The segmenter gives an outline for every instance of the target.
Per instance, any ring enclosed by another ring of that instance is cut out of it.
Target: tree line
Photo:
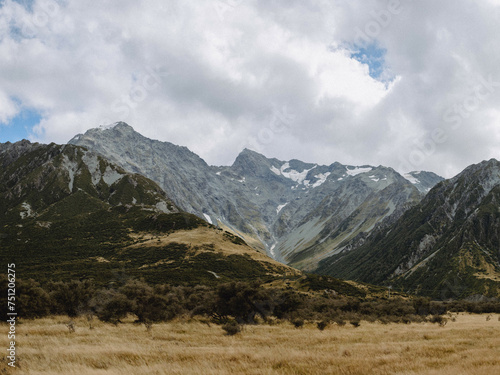
[[[98,287],[90,280],[79,280],[50,282],[42,286],[36,280],[18,280],[16,282],[16,310],[20,318],[29,319],[39,318],[51,315],[85,316],[94,316],[104,322],[118,324],[129,314],[135,315],[137,322],[148,324],[171,321],[173,318],[202,316],[217,324],[254,324],[274,319],[291,321],[298,328],[308,321],[318,322],[318,328],[333,323],[343,325],[348,322],[356,326],[362,321],[379,321],[383,323],[406,323],[430,321],[442,324],[446,312],[500,313],[500,301],[478,302],[457,301],[447,302],[432,301],[428,298],[422,297],[407,298],[399,296],[391,298],[355,297],[333,293],[327,290],[319,292],[304,292],[293,289],[270,288],[258,282],[233,282],[211,287],[202,285],[194,286],[176,286],[165,284],[150,285],[141,280],[129,280],[118,286]],[[0,288],[3,296],[7,295],[7,277],[0,277]],[[0,305],[0,313],[5,319],[7,315],[7,303]]]

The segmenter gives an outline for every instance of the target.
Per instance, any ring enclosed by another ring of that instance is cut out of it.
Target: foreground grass
[[[290,323],[248,326],[237,336],[226,336],[220,326],[203,324],[199,322],[176,322],[154,325],[149,333],[144,326],[127,323],[116,327],[94,321],[92,330],[85,319],[75,319],[75,332],[70,333],[67,326],[68,318],[56,317],[23,322],[17,326],[17,352],[18,368],[13,371],[7,368],[4,349],[0,355],[0,374],[183,374],[322,374],[478,374],[500,374],[500,322],[498,316],[472,315],[461,314],[444,327],[428,323],[405,325],[362,322],[360,327],[333,325],[321,332],[312,324],[296,330]],[[7,326],[2,324],[0,342],[2,348],[7,348]]]

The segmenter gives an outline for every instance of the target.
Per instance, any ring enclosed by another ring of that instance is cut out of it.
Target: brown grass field
[[[461,314],[443,327],[429,323],[399,324],[361,323],[360,327],[332,325],[320,332],[313,323],[296,330],[290,323],[267,325],[246,326],[242,332],[234,336],[226,336],[220,326],[203,324],[197,321],[178,321],[154,325],[149,333],[143,326],[127,322],[118,326],[92,321],[94,329],[89,329],[88,323],[84,318],[75,320],[76,332],[70,333],[66,324],[69,318],[59,317],[20,322],[16,328],[17,369],[11,370],[6,364],[7,324],[0,324],[2,352],[0,374],[60,374],[71,375],[94,374],[198,374],[319,374],[407,374],[473,374],[477,375],[500,374],[500,319],[498,315],[475,315]]]

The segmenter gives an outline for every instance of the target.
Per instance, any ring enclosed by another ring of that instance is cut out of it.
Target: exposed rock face
[[[402,175],[407,179],[421,192],[425,194],[430,191],[432,187],[434,187],[438,183],[445,179],[439,176],[432,172],[420,171],[415,171]]]
[[[111,127],[90,130],[73,138],[69,143],[84,146],[103,155],[129,171],[140,173],[157,182],[180,208],[197,215],[212,223],[228,227],[242,236],[255,247],[263,249],[276,259],[303,269],[314,269],[320,259],[339,251],[350,248],[374,228],[393,222],[410,206],[418,202],[423,196],[409,181],[390,168],[367,166],[355,167],[335,163],[328,166],[314,164],[293,160],[287,162],[268,158],[249,150],[244,150],[230,167],[211,167],[187,148],[145,138],[125,123],[118,123]]]
[[[249,202],[237,202],[231,197],[227,196],[224,186],[220,178],[204,160],[184,147],[177,146],[173,144],[149,139],[134,131],[133,127],[121,122],[111,127],[92,129],[81,135],[76,136],[68,143],[86,147],[104,156],[111,161],[134,173],[140,173],[158,183],[182,210],[192,213],[214,224],[218,221],[237,227],[244,232],[251,233],[252,229],[245,225],[243,218],[239,213],[240,208]]]
[[[454,178],[441,182],[432,189],[419,204],[406,212],[394,225],[372,233],[363,245],[348,253],[336,255],[322,262],[319,271],[333,275],[375,283],[388,283],[399,285],[412,291],[444,298],[456,298],[472,294],[499,295],[500,273],[500,162],[493,159],[469,167]]]

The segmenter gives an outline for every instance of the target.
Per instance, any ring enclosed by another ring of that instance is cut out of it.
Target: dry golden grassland
[[[92,321],[94,329],[89,329],[88,323],[84,318],[75,319],[75,332],[71,333],[66,325],[68,318],[56,317],[23,322],[17,325],[17,352],[18,368],[14,371],[7,369],[5,350],[1,353],[0,374],[58,374],[71,375],[94,374],[180,374],[184,375],[237,374],[423,374],[473,374],[477,375],[500,374],[500,321],[498,316],[460,314],[454,322],[450,321],[443,327],[429,323],[409,324],[383,324],[362,322],[360,327],[332,325],[320,332],[313,323],[296,330],[290,323],[267,325],[246,326],[241,334],[226,336],[220,326],[204,324],[196,321],[187,322],[181,321],[157,324],[148,332],[144,326],[127,322],[118,326]],[[0,325],[2,347],[7,348],[7,324]]]

